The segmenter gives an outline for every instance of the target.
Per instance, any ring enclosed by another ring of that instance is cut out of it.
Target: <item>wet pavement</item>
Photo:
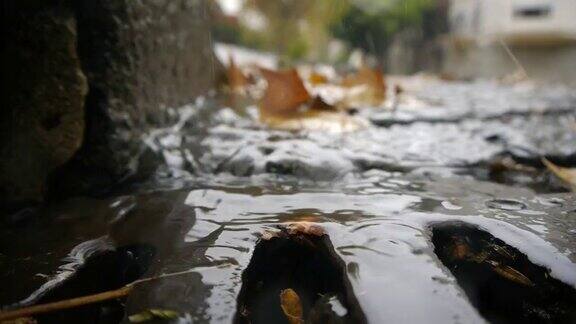
[[[257,107],[233,109],[210,97],[179,109],[180,122],[171,128],[154,131],[144,142],[163,162],[151,180],[129,185],[107,198],[75,198],[34,211],[29,219],[0,229],[1,304],[6,305],[23,300],[24,305],[48,298],[53,287],[61,286],[66,277],[74,277],[87,260],[108,251],[115,251],[119,270],[110,274],[117,287],[128,282],[135,272],[144,277],[187,270],[188,274],[138,285],[126,300],[124,317],[152,308],[176,310],[182,323],[230,323],[235,319],[243,275],[264,232],[278,230],[279,225],[302,221],[320,223],[328,235],[336,257],[342,261],[351,291],[368,323],[483,323],[485,319],[449,268],[439,259],[432,241],[433,227],[449,223],[468,224],[484,231],[525,255],[530,262],[549,270],[549,276],[576,288],[576,201],[570,193],[540,165],[541,156],[565,165],[576,165],[576,92],[559,87],[524,84],[506,85],[485,81],[470,83],[446,82],[424,77],[397,80],[406,88],[395,111],[374,107],[360,107],[355,117],[366,121],[365,126],[354,132],[271,130],[257,121]],[[515,169],[493,167],[503,159],[513,160]]]

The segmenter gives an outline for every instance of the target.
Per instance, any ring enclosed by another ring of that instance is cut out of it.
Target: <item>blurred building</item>
[[[500,77],[512,73],[522,67],[530,77],[547,81],[576,83],[576,1],[572,0],[451,0],[449,14],[450,33],[444,70],[459,77]]]

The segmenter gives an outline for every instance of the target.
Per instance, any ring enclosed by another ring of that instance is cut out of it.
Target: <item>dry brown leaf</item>
[[[267,241],[272,239],[278,237],[279,234],[278,233],[280,232],[268,230],[264,230],[262,233],[260,238],[263,240]]]
[[[464,259],[468,257],[471,253],[469,247],[463,240],[459,239],[454,239],[454,244],[451,251],[453,260],[454,259]]]
[[[292,235],[297,234],[305,234],[317,236],[321,236],[326,235],[325,231],[321,226],[316,223],[312,222],[300,221],[302,222],[297,222],[291,223],[286,226],[288,233]]]
[[[334,106],[325,102],[320,96],[315,96],[312,100],[309,107],[310,110],[325,111],[337,111],[337,108]]]
[[[576,168],[566,168],[558,166],[554,164],[545,158],[541,158],[543,163],[551,172],[561,180],[567,184],[574,191],[576,191]]]
[[[299,324],[303,323],[303,311],[300,299],[298,295],[294,290],[288,288],[281,291],[280,296],[281,307],[290,324]]]
[[[376,105],[381,103],[385,99],[386,89],[385,81],[383,75],[379,70],[370,68],[366,66],[362,66],[357,72],[356,74],[346,76],[342,82],[342,86],[350,88],[354,87],[363,86],[365,90],[359,93],[352,94],[352,98],[349,98],[348,101],[361,101]]]
[[[129,316],[128,318],[131,323],[141,323],[151,321],[155,319],[173,319],[178,318],[179,314],[178,312],[172,310],[160,309],[149,309],[142,312],[135,314]]]
[[[261,68],[261,73],[268,83],[265,93],[259,104],[261,121],[267,124],[272,128],[295,131],[300,130],[321,130],[339,133],[353,131],[365,126],[367,123],[360,119],[338,112],[334,106],[326,103],[323,99],[318,96],[312,99],[295,69],[279,72]]]
[[[489,262],[493,267],[494,271],[503,277],[507,279],[523,285],[530,286],[534,286],[531,280],[524,275],[520,272],[513,268],[505,265],[501,265],[496,262],[492,261],[493,262]]]
[[[229,64],[227,70],[228,85],[232,91],[239,91],[245,88],[249,83],[249,79],[244,74],[240,68],[236,65],[234,60],[232,56],[229,56]]]
[[[267,87],[264,95],[259,104],[261,113],[270,115],[281,114],[287,114],[296,112],[301,105],[307,103],[311,98],[295,68],[284,71],[276,71],[260,68],[260,72],[267,82]]]

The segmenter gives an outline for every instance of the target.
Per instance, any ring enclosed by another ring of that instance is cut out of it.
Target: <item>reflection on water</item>
[[[319,222],[328,233],[336,252],[346,265],[347,274],[359,303],[370,322],[379,322],[383,319],[394,321],[450,321],[456,317],[478,322],[482,321],[477,312],[468,302],[455,281],[436,258],[430,242],[429,224],[450,220],[459,220],[479,225],[526,254],[531,261],[551,268],[552,276],[576,286],[576,270],[571,229],[575,226],[573,217],[568,217],[575,205],[566,201],[564,206],[547,203],[549,198],[537,196],[521,198],[527,208],[519,210],[509,208],[497,209],[485,206],[492,199],[490,194],[475,193],[473,198],[464,190],[468,184],[461,184],[460,193],[452,192],[448,195],[428,190],[412,192],[408,189],[399,188],[396,193],[362,193],[359,183],[355,183],[343,193],[338,191],[312,191],[286,194],[278,191],[268,194],[256,193],[248,186],[245,193],[224,188],[185,190],[130,197],[135,204],[129,212],[118,208],[119,199],[83,202],[86,209],[96,204],[109,206],[104,210],[117,217],[109,226],[110,237],[123,245],[147,242],[161,251],[155,257],[146,276],[195,269],[191,274],[150,283],[139,287],[128,298],[126,309],[129,315],[150,308],[163,308],[176,310],[193,320],[231,322],[236,309],[236,299],[242,285],[242,273],[247,267],[260,235],[282,223],[308,221]],[[75,222],[82,223],[83,218],[62,220],[56,215],[54,223],[35,230],[31,235],[11,238],[14,250],[25,254],[33,242],[39,243],[40,233],[47,232],[57,236],[63,233],[79,238],[102,235],[107,231],[103,225],[99,231],[93,226],[64,226]],[[13,281],[29,281],[39,269],[27,266],[34,263],[21,261],[10,265],[14,272],[2,274]],[[14,286],[9,292],[4,291],[3,302],[11,302],[31,292],[33,285]],[[51,275],[63,254],[54,257],[42,271]],[[438,178],[429,187],[455,188],[456,184]],[[38,254],[50,253],[51,245],[37,245]],[[446,208],[444,202],[448,200],[459,205],[460,209]],[[72,206],[70,211],[60,212],[63,219],[79,206]],[[484,183],[488,188],[504,190],[498,185]],[[523,214],[526,209],[540,213]],[[511,199],[520,199],[511,194]]]

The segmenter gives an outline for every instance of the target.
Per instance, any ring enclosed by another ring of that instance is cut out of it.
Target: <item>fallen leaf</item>
[[[295,234],[305,234],[317,236],[322,236],[326,234],[326,233],[322,227],[316,223],[310,222],[303,221],[291,223],[286,226],[288,233],[292,235]]]
[[[260,68],[260,72],[267,82],[267,86],[264,95],[260,101],[259,105],[261,114],[283,114],[296,112],[300,106],[308,102],[311,98],[295,68],[284,71],[276,71]]]
[[[246,87],[249,83],[249,79],[244,74],[240,68],[236,65],[234,60],[231,55],[229,58],[229,64],[227,70],[228,85],[232,91],[236,92],[240,91]]]
[[[350,116],[340,112],[310,110],[302,112],[286,115],[261,115],[261,121],[265,123],[270,127],[275,129],[291,131],[307,130],[320,131],[325,131],[333,133],[339,133],[352,132],[367,127],[369,123],[364,119]]]
[[[451,256],[453,259],[457,259],[461,260],[466,258],[471,254],[469,246],[463,240],[456,238],[454,240],[454,244],[452,247],[451,252]]]
[[[530,286],[534,286],[531,280],[524,275],[522,273],[511,267],[506,265],[502,265],[494,261],[488,261],[489,264],[491,264],[495,272],[501,276],[507,279],[523,285]]]
[[[278,232],[273,231],[269,230],[264,230],[260,238],[265,241],[270,240],[273,238],[279,237],[278,236]]]
[[[516,256],[515,256],[513,252],[509,251],[505,246],[501,246],[496,244],[490,243],[489,246],[492,250],[504,257],[510,259],[515,259]]]
[[[281,307],[290,324],[298,324],[303,323],[303,311],[300,299],[297,293],[293,289],[288,288],[281,291],[280,296],[280,301]]]
[[[379,70],[370,68],[364,65],[354,74],[346,76],[341,83],[344,87],[356,89],[355,91],[350,90],[348,95],[345,101],[349,104],[355,103],[360,104],[365,103],[373,105],[378,105],[384,101],[386,92],[386,87],[383,75]]]
[[[131,323],[140,323],[152,320],[153,319],[174,319],[178,317],[179,313],[175,311],[171,310],[161,309],[149,309],[142,312],[135,314],[129,316],[128,318]]]
[[[319,96],[315,96],[310,104],[309,108],[310,110],[325,111],[337,111],[336,107],[327,103]]]
[[[576,168],[566,168],[558,166],[554,164],[545,158],[541,158],[543,163],[556,177],[565,182],[573,191],[576,191]]]
[[[356,118],[338,111],[334,106],[327,103],[319,96],[312,98],[295,69],[279,72],[260,68],[261,74],[266,80],[268,85],[259,104],[260,112],[260,121],[273,128],[292,131],[305,130],[318,130],[339,133],[353,131],[365,127],[368,123],[360,118]]]
[[[486,251],[482,251],[482,252],[475,254],[475,255],[473,254],[468,257],[470,261],[476,262],[477,263],[481,263],[485,261],[490,255],[490,253]]]

